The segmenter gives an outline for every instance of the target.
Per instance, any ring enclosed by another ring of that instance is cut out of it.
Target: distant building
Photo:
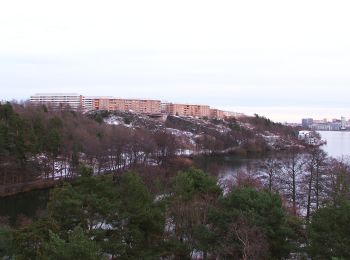
[[[166,101],[165,102],[161,102],[161,113],[164,114],[168,114],[168,109],[171,103]]]
[[[324,144],[324,141],[320,140],[316,135],[315,132],[311,131],[307,131],[303,130],[305,131],[299,131],[298,138],[300,140],[306,143],[307,144],[315,146],[316,145],[320,145]]]
[[[84,111],[88,111],[95,110],[95,100],[104,99],[112,99],[112,97],[106,97],[90,96],[87,96],[83,97],[83,105]]]
[[[46,105],[54,109],[62,108],[66,108],[64,107],[70,108],[74,110],[82,110],[84,105],[83,100],[83,96],[78,94],[68,93],[55,93],[57,94],[39,93],[41,94],[36,94],[30,97],[30,101],[32,104],[39,105]]]
[[[318,131],[337,131],[341,130],[342,124],[341,126],[341,122],[330,122],[326,123],[319,123],[315,124],[315,123],[309,127],[311,130]]]
[[[38,105],[46,105],[55,109],[58,108],[64,108],[66,107],[75,110],[84,112],[96,110],[117,111],[128,111],[158,117],[162,115],[170,115],[187,116],[201,118],[212,118],[223,119],[233,117],[242,117],[244,114],[227,111],[211,108],[207,105],[184,104],[180,104],[165,102],[161,102],[160,100],[140,99],[125,99],[112,97],[108,96],[104,97],[98,96],[87,96],[85,97],[79,94],[73,94],[65,93],[57,94],[47,93],[45,94],[36,94],[30,97],[31,103]]]
[[[350,127],[350,119],[348,122],[346,118],[342,116],[341,119],[335,118],[334,118],[330,121],[329,122],[326,118],[321,120],[314,120],[310,118],[308,118],[302,119],[302,127],[308,129],[315,131],[333,131],[348,130]]]
[[[166,113],[170,115],[184,116],[188,116],[201,118],[205,117],[209,118],[210,114],[210,107],[207,105],[199,105],[183,104],[179,104],[169,103],[165,109]]]
[[[224,119],[225,115],[224,117],[224,111],[217,109],[210,109],[210,118],[213,119]]]
[[[327,119],[325,118],[326,119],[317,120],[313,120],[313,124],[325,124],[329,123]]]
[[[346,118],[345,117],[341,117],[341,130],[346,130],[347,129],[347,125]]]
[[[148,114],[152,115],[161,113],[161,100],[153,100],[131,99],[109,98],[100,98],[94,100],[93,109],[94,110],[120,111],[129,111],[142,114]]]
[[[298,138],[300,140],[304,140],[308,138],[312,137],[312,131],[308,131],[304,130],[303,131],[299,131]]]
[[[302,127],[307,128],[309,128],[313,123],[314,125],[314,120],[311,118],[305,118],[303,119],[302,120]]]

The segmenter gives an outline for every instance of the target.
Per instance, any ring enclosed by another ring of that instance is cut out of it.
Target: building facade
[[[168,115],[186,116],[202,118],[205,117],[209,118],[210,114],[210,107],[206,105],[200,105],[182,104],[168,103],[165,109],[164,109]]]
[[[82,110],[84,106],[84,99],[82,95],[70,93],[54,94],[39,93],[41,94],[36,94],[30,97],[30,101],[32,104],[39,105],[46,105],[54,109],[63,108],[69,108],[75,110]]]
[[[109,98],[99,98],[94,100],[93,106],[93,110],[97,110],[118,111],[128,111],[143,114],[155,115],[156,114],[161,114],[161,101],[159,100],[130,99]]]
[[[210,109],[210,118],[213,119],[223,119],[225,118],[224,113],[224,111],[217,109]]]
[[[311,118],[305,118],[303,119],[302,120],[302,127],[307,128],[309,128],[313,123],[314,125],[314,120]]]
[[[112,97],[108,96],[104,97],[98,96],[87,96],[85,97],[79,94],[69,94],[65,93],[59,94],[53,94],[38,94],[31,96],[30,101],[34,104],[43,104],[55,108],[66,107],[74,110],[86,112],[95,110],[118,111],[126,111],[155,116],[167,115],[195,117],[200,118],[224,119],[228,117],[241,117],[243,114],[219,110],[206,105],[182,104],[163,102],[159,100],[141,99],[125,99]]]
[[[93,110],[97,110],[95,108],[95,101],[101,99],[112,99],[112,97],[104,97],[90,96],[86,96],[84,97],[83,98],[83,107],[85,112]]]

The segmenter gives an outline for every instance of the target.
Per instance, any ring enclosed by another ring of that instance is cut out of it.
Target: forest
[[[192,131],[195,136],[193,149],[200,151],[214,152],[232,148],[237,148],[241,153],[254,152],[264,153],[268,150],[266,142],[257,132],[268,129],[284,136],[288,139],[296,139],[296,133],[289,128],[259,117],[243,119],[250,122],[257,127],[255,131],[242,127],[234,118],[225,123],[226,127],[224,132],[204,126],[175,118],[168,119],[162,127],[147,124],[130,127],[130,118],[124,118],[125,123],[121,125],[108,125],[103,120],[110,114],[106,110],[95,114],[85,115],[66,109],[58,111],[51,111],[45,106],[38,107],[27,104],[0,104],[0,186],[22,183],[46,179],[52,179],[73,178],[77,173],[77,168],[80,162],[93,168],[95,174],[100,174],[117,171],[121,171],[136,165],[164,165],[168,161],[177,157],[179,150],[188,148],[188,140],[184,140],[168,131],[169,127],[178,131],[185,130]],[[215,126],[215,121],[210,124]]]
[[[193,167],[191,160],[178,155],[178,150],[186,148],[186,142],[161,128],[133,127],[104,124],[104,118],[108,113],[85,115],[66,110],[53,112],[44,107],[8,103],[0,106],[0,185],[5,189],[14,185],[50,179],[54,181],[47,207],[39,210],[34,218],[21,216],[15,225],[11,225],[6,216],[0,217],[0,256],[4,259],[310,259],[350,259],[350,249],[350,166],[347,161],[330,158],[320,147],[304,146],[297,142],[294,129],[277,124],[258,116],[226,122],[230,130],[221,135],[210,129],[186,124],[176,118],[166,122],[168,127],[201,132],[195,143],[199,150],[216,151],[232,147],[239,147],[239,154],[264,153],[258,167],[249,171],[241,171],[232,179],[223,179]],[[260,135],[266,131],[283,136],[284,140],[296,142],[294,146],[285,146],[283,150],[273,151]],[[254,127],[244,128],[244,123]]]

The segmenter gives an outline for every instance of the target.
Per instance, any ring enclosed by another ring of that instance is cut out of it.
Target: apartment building
[[[97,110],[120,111],[131,111],[137,113],[154,115],[155,114],[161,114],[161,101],[159,100],[130,99],[109,98],[100,98],[94,100],[93,110]]]
[[[82,95],[73,93],[54,93],[56,94],[48,93],[41,93],[31,96],[30,99],[31,103],[37,105],[46,105],[55,109],[57,108],[61,108],[68,107],[74,110],[79,110],[83,109],[84,104]]]
[[[302,127],[307,128],[314,123],[314,120],[311,118],[303,118],[302,121]]]
[[[110,100],[113,100],[109,98],[98,98],[93,100],[93,109],[91,110],[105,110],[110,111],[114,109],[111,109]]]
[[[83,98],[83,107],[85,112],[93,110],[95,110],[95,101],[101,99],[105,100],[106,99],[111,99],[114,97],[106,96],[108,97],[94,96],[86,96],[84,97]]]
[[[167,103],[165,110],[167,114],[172,115],[184,116],[201,117],[209,117],[210,115],[210,107],[206,105],[197,105],[183,104],[179,104],[169,103],[168,105]]]
[[[107,96],[103,97],[99,96],[87,96],[85,97],[79,94],[61,93],[63,94],[53,94],[37,94],[30,97],[30,101],[34,104],[44,104],[55,108],[62,107],[68,107],[74,110],[84,111],[85,112],[93,110],[122,111],[129,111],[137,113],[156,116],[165,115],[172,115],[187,116],[201,118],[212,118],[223,119],[229,117],[239,117],[245,115],[237,113],[224,111],[217,109],[212,109],[207,105],[179,104],[166,102],[162,102],[159,100],[135,99],[124,99]]]
[[[166,101],[165,102],[161,102],[161,113],[164,114],[168,114],[168,111],[171,103]]]
[[[147,114],[160,114],[161,112],[161,101],[159,100],[139,100],[139,109],[140,113]]]
[[[217,109],[210,109],[210,118],[213,119],[223,119],[225,118],[224,113],[224,111]]]

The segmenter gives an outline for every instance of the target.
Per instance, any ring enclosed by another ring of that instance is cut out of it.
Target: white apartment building
[[[37,105],[46,105],[50,106],[54,108],[63,107],[70,107],[71,109],[78,110],[83,108],[83,96],[78,94],[72,93],[40,93],[34,95],[30,97],[30,102]]]

